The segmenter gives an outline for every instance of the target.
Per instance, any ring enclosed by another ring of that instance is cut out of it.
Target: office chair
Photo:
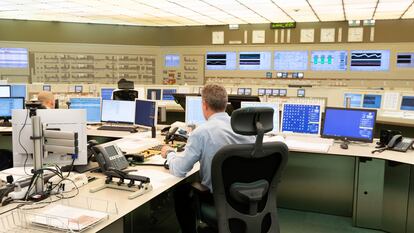
[[[3,170],[14,167],[13,166],[13,155],[11,151],[4,149],[0,149],[0,171]]]
[[[214,205],[207,203],[199,202],[199,218],[205,223],[222,233],[234,232],[259,233],[279,233],[279,227],[277,213],[276,195],[282,172],[286,165],[288,158],[288,147],[283,142],[273,142],[263,143],[263,139],[264,133],[271,131],[273,127],[273,109],[269,108],[244,108],[233,111],[231,118],[231,125],[234,132],[243,135],[257,135],[255,144],[243,144],[229,145],[225,146],[218,151],[214,157],[212,163],[212,182],[214,201]],[[202,195],[203,190],[194,186],[198,192],[198,195]]]
[[[113,100],[118,100],[135,101],[138,97],[138,91],[131,89],[121,89],[119,90],[115,90],[113,93]]]

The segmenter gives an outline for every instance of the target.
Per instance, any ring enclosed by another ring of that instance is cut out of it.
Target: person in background
[[[54,109],[55,107],[55,98],[52,92],[46,91],[40,91],[38,95],[38,102],[39,100],[42,104],[44,108],[49,109]]]
[[[208,84],[202,90],[202,110],[204,117],[207,121],[195,129],[188,138],[188,142],[185,149],[184,156],[177,156],[175,152],[171,147],[165,146],[162,148],[161,155],[166,158],[169,165],[169,170],[173,175],[181,177],[185,176],[193,167],[195,163],[200,162],[200,169],[201,183],[210,190],[210,195],[205,197],[207,201],[213,202],[211,178],[211,167],[213,158],[218,150],[226,145],[235,144],[254,143],[256,137],[252,136],[243,136],[235,133],[232,129],[230,121],[230,116],[225,112],[228,101],[227,92],[223,86],[212,84]],[[174,191],[175,209],[178,221],[180,225],[182,233],[197,233],[196,214],[193,205],[191,194],[192,187],[189,183],[178,186]]]

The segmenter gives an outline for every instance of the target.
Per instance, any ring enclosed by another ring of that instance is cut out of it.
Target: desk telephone
[[[400,131],[394,130],[381,130],[380,135],[380,141],[376,144],[378,144],[377,148],[379,148],[378,150],[374,150],[373,153],[377,152],[381,152],[385,150],[392,150],[401,152],[405,152],[412,147],[414,140],[414,139],[405,137],[403,137]]]
[[[111,169],[121,170],[126,169],[129,165],[129,163],[126,158],[123,154],[120,148],[116,145],[109,145],[107,146],[97,145],[93,147],[93,151],[95,154],[96,159],[98,162],[103,172],[104,172]]]

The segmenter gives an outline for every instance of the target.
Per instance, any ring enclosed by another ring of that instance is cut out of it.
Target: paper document
[[[158,164],[163,165],[165,163],[166,159],[162,158],[163,157],[159,154],[160,155],[155,155],[151,157],[143,163],[154,164]]]
[[[117,146],[123,151],[128,153],[132,153],[141,151],[157,145],[160,144],[159,140],[150,138],[125,138],[117,142]]]
[[[398,107],[398,102],[400,94],[395,92],[385,92],[384,95],[383,105],[383,109],[390,110],[396,110]]]
[[[152,184],[153,188],[157,188],[162,186],[165,185],[168,180],[173,180],[178,178],[174,176],[167,171],[167,170],[164,172],[156,170],[148,169],[141,169],[139,170],[134,172],[130,172],[129,174],[134,175],[136,175],[148,177],[150,178],[150,183]]]
[[[44,225],[46,227],[52,227],[64,230],[81,231],[86,228],[106,218],[108,214],[102,212],[73,207],[58,204],[53,206],[42,209],[40,213],[33,214],[31,221],[34,224]]]

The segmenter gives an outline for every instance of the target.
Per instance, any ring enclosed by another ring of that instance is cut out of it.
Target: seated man
[[[39,100],[42,104],[44,108],[49,109],[54,109],[55,107],[55,99],[53,93],[48,91],[40,91],[38,95],[38,102]]]
[[[254,143],[256,137],[252,136],[244,136],[236,134],[231,128],[230,117],[225,111],[228,101],[228,97],[225,88],[218,85],[211,84],[205,86],[202,91],[202,108],[203,114],[207,122],[201,125],[192,132],[187,143],[184,156],[176,156],[175,151],[165,145],[160,154],[168,161],[170,172],[174,175],[182,177],[186,175],[193,167],[196,162],[200,162],[200,167],[201,183],[212,191],[211,176],[211,166],[213,158],[217,151],[222,147],[229,144],[235,144]],[[183,233],[197,232],[196,225],[196,214],[194,210],[192,200],[190,195],[192,187],[188,184],[176,188],[174,195],[176,215]],[[211,201],[213,199],[211,194]]]

